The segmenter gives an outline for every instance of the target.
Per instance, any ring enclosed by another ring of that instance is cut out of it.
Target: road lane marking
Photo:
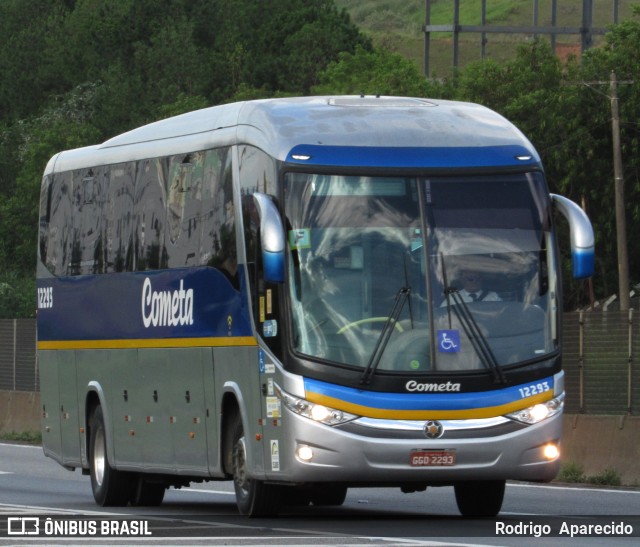
[[[224,495],[235,496],[235,492],[231,491],[210,490],[187,487],[186,488],[176,489],[171,489],[168,491],[175,492],[182,492],[187,493],[191,492]]]
[[[627,490],[623,487],[619,489],[595,488],[586,487],[581,484],[577,484],[574,486],[552,485],[529,484],[513,483],[508,483],[507,486],[510,487],[533,488],[573,491],[582,491],[603,493],[615,493],[636,494],[636,495],[640,494],[640,490]]]

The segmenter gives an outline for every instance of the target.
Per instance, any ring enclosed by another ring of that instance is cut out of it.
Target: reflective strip
[[[237,346],[257,346],[257,342],[255,338],[251,337],[204,337],[201,338],[132,339],[110,340],[82,340],[48,341],[39,341],[37,345],[39,350],[63,350],[86,349],[120,349],[153,348],[194,347],[214,347]]]

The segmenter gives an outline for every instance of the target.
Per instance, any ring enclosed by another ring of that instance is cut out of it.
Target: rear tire
[[[247,450],[245,437],[241,418],[239,414],[235,413],[229,425],[231,442],[227,445],[230,450],[231,472],[233,479],[237,505],[240,513],[249,517],[274,516],[278,514],[282,501],[282,487],[268,484],[261,480],[249,478],[246,458]]]
[[[454,488],[456,500],[460,513],[465,517],[494,517],[500,512],[503,501],[506,481],[502,480],[497,480],[493,481],[467,481],[455,484]]]
[[[129,501],[132,487],[130,474],[118,471],[110,466],[107,455],[108,453],[103,413],[100,404],[94,410],[89,421],[90,435],[89,460],[92,490],[96,503],[101,506],[126,506]]]
[[[147,481],[144,474],[139,474],[136,480],[134,481],[131,496],[131,506],[147,506],[149,507],[161,505],[166,491],[166,487],[164,483],[160,482]]]

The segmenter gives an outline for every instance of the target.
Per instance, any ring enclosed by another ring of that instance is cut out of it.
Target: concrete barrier
[[[0,390],[0,433],[22,432],[35,432],[40,431],[40,392],[34,392],[6,391]]]
[[[575,463],[582,466],[585,475],[590,476],[597,475],[608,469],[612,469],[618,472],[623,485],[640,486],[640,417],[623,415],[618,416],[592,415],[577,414],[564,416],[564,431],[562,443],[562,461]]]
[[[575,414],[564,416],[564,433],[562,443],[562,461],[575,463],[583,467],[585,475],[590,476],[597,475],[608,469],[612,469],[618,472],[624,485],[640,486],[640,416],[612,416]],[[0,390],[0,433],[40,431],[40,394],[36,392],[16,392]]]

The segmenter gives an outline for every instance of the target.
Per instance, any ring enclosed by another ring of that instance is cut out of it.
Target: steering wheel
[[[383,316],[377,317],[366,318],[351,322],[345,325],[338,330],[336,334],[343,334],[349,330],[355,327],[359,327],[364,324],[373,323],[386,322],[390,320],[391,318]],[[404,332],[404,328],[397,321],[393,321],[395,329],[399,332]]]

